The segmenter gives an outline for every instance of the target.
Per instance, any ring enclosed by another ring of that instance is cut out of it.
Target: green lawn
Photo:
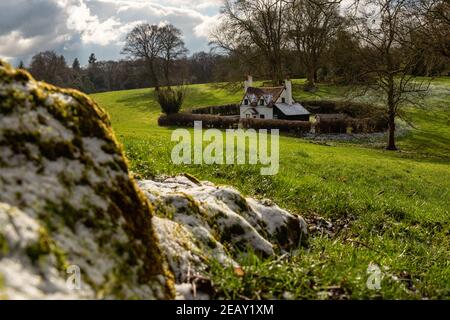
[[[424,102],[425,108],[409,107],[405,109],[415,128],[406,130],[398,140],[399,152],[389,152],[382,149],[384,141],[351,143],[347,142],[331,142],[326,145],[303,139],[281,136],[280,141],[280,170],[276,176],[260,176],[258,166],[240,165],[173,165],[169,157],[174,143],[170,141],[172,129],[157,127],[157,121],[160,111],[151,89],[143,89],[96,94],[92,97],[109,112],[117,136],[124,145],[133,171],[146,179],[158,175],[172,175],[183,172],[218,183],[232,185],[248,195],[271,198],[281,206],[306,217],[321,216],[333,222],[337,234],[329,235],[317,233],[312,236],[309,248],[297,252],[285,260],[261,261],[253,256],[242,262],[246,275],[242,278],[236,277],[233,272],[213,265],[210,275],[220,288],[219,295],[229,298],[376,298],[450,298],[450,81],[447,77],[433,80],[429,97]],[[200,106],[235,103],[241,98],[242,92],[232,92],[215,85],[191,85],[188,90],[188,96],[184,109]],[[300,91],[301,79],[294,83],[294,96],[298,99],[344,99],[348,88],[322,85],[314,95]],[[366,289],[367,269],[370,262],[379,265],[384,272],[380,290]],[[360,98],[370,101],[371,97]]]

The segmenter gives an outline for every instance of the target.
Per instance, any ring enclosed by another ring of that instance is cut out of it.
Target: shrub
[[[324,119],[315,123],[315,132],[318,133],[324,133],[328,134],[335,133],[346,133],[349,122],[349,120],[347,119]]]
[[[170,87],[166,88],[160,88],[159,90],[155,90],[155,95],[157,101],[161,107],[162,111],[163,112],[168,115],[178,113],[184,101],[186,94],[186,89],[182,86],[174,88]]]

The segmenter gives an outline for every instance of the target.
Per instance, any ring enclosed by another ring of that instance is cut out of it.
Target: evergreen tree
[[[91,53],[88,60],[89,66],[95,66],[95,65],[97,61],[97,59],[94,53]]]
[[[80,72],[81,70],[80,62],[79,62],[78,58],[75,58],[72,65],[72,69],[77,72]]]

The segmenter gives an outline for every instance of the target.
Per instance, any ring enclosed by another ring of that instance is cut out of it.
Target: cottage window
[[[264,104],[264,99],[261,99],[260,101],[260,105],[263,106]]]
[[[282,103],[285,103],[285,98],[283,97],[282,99]]]
[[[245,99],[244,101],[244,105],[248,105],[248,101],[249,103],[248,99]]]
[[[250,118],[250,114],[246,114],[246,118]]]
[[[261,114],[260,117],[262,119],[266,118],[265,117],[265,115]]]

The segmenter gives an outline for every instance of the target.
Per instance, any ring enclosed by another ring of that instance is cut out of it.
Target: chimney
[[[283,82],[285,82],[285,91],[286,103],[290,105],[293,103],[292,92],[292,85],[290,80],[287,79]]]
[[[253,76],[249,75],[247,76],[247,80],[244,81],[244,91],[247,92],[247,88],[250,87],[254,86],[253,85],[252,77]]]

